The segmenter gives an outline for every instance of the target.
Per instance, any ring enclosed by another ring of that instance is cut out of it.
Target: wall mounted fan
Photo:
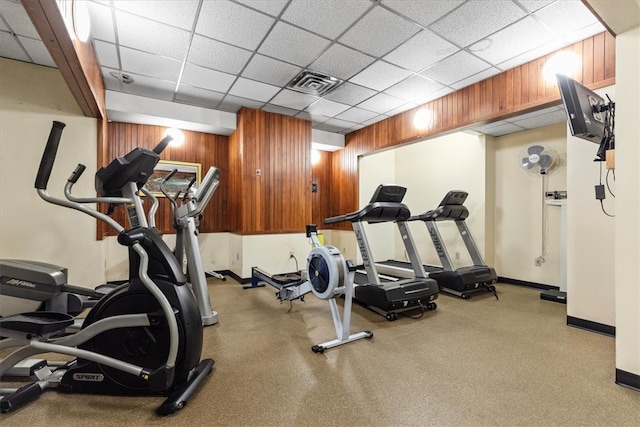
[[[558,170],[560,165],[560,157],[557,151],[551,148],[538,144],[533,144],[525,148],[521,151],[519,156],[520,160],[520,165],[525,172],[534,175],[548,175]]]

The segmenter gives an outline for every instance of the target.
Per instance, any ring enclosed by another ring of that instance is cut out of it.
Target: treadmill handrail
[[[418,220],[423,221],[452,221],[465,220],[469,215],[468,209],[462,205],[445,205],[418,215],[412,216],[407,221],[414,221]]]
[[[404,203],[386,202],[375,202],[367,205],[358,211],[338,216],[327,218],[323,221],[325,225],[343,222],[361,222],[365,221],[370,223],[375,222],[389,222],[406,221],[411,215],[409,208]]]

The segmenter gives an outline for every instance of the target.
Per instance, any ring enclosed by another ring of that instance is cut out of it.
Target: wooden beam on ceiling
[[[106,119],[105,96],[105,90],[95,53],[91,44],[71,39],[64,20],[55,0],[22,0],[23,6],[58,68],[85,116]]]

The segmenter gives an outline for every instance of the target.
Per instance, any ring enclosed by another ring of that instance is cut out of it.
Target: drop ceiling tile
[[[383,0],[382,4],[394,10],[408,18],[416,21],[421,25],[426,27],[452,10],[464,2],[464,0],[429,0],[427,8],[423,2],[418,1],[394,0]]]
[[[354,126],[356,123],[337,119],[333,118],[314,126],[315,129],[331,132],[340,132],[348,129]]]
[[[116,43],[115,33],[114,28],[111,8],[94,2],[86,2],[87,4],[90,17],[90,31],[91,37],[95,40],[100,40],[112,43]]]
[[[566,122],[567,118],[564,111],[553,111],[547,113],[525,118],[519,117],[515,120],[510,120],[510,122],[514,124],[522,127],[528,129],[533,129],[554,124]]]
[[[238,2],[255,9],[259,10],[272,16],[277,17],[281,12],[285,6],[288,2],[288,0],[237,0]]]
[[[38,39],[38,40],[20,36],[18,38],[22,44],[24,48],[28,53],[31,57],[33,61],[37,64],[46,66],[56,68],[56,65],[43,42]]]
[[[255,54],[242,73],[242,76],[255,80],[279,86],[284,86],[288,83],[298,74],[302,71],[302,68],[258,54]]]
[[[499,69],[492,67],[481,72],[459,81],[449,86],[457,90],[469,86],[474,83],[478,82],[495,75],[500,73]]]
[[[414,75],[387,89],[384,92],[390,95],[412,102],[419,103],[426,102],[425,99],[430,99],[430,94],[442,88],[442,85],[419,75]]]
[[[284,89],[273,98],[269,103],[290,108],[298,110],[303,110],[312,103],[318,100],[318,97],[293,91],[292,90]]]
[[[557,0],[518,0],[516,1],[526,8],[529,12],[533,12],[556,1]]]
[[[311,121],[313,126],[317,125],[321,123],[325,122],[330,119],[330,117],[314,114],[312,114],[307,111],[303,111],[296,114],[296,117],[306,120]]]
[[[482,59],[495,65],[519,55],[523,52],[531,50],[552,41],[555,35],[537,20],[528,16],[523,19],[507,27],[492,35],[488,39],[492,42],[489,47],[480,51],[475,51],[474,45],[469,46],[469,50]]]
[[[363,124],[356,124],[350,128],[343,131],[338,132],[341,133],[342,133],[346,134],[363,128],[367,126]]]
[[[379,115],[378,113],[373,112],[356,107],[353,107],[343,112],[336,116],[337,119],[339,119],[357,123],[361,123],[371,119]]]
[[[322,98],[317,101],[306,108],[306,110],[312,114],[321,115],[331,117],[335,116],[348,109],[350,106]]]
[[[432,94],[432,98],[426,101],[424,102],[426,102],[443,97],[451,93],[455,92],[455,89],[452,88],[447,86],[433,93]]]
[[[350,79],[351,82],[363,86],[371,88],[378,91],[381,91],[406,78],[412,74],[410,71],[403,69],[382,61],[378,61]]]
[[[362,123],[363,124],[366,126],[379,122],[388,118],[390,116],[385,115],[381,115]]]
[[[242,107],[246,107],[255,109],[259,109],[264,106],[264,102],[238,97],[231,95],[227,95],[217,108],[217,109],[236,113],[235,112],[239,111]]]
[[[404,112],[412,109],[418,106],[418,104],[412,103],[408,103],[401,106],[387,112],[386,111],[386,115],[391,116],[393,116]]]
[[[258,101],[262,101],[263,104],[271,99],[280,89],[280,87],[274,86],[240,77],[236,81],[230,89],[229,94],[244,98],[252,99]]]
[[[321,1],[297,0],[292,0],[288,7],[280,18],[286,21],[310,31],[332,39],[336,38],[348,28],[373,5],[370,0],[353,0],[341,2],[339,6]]]
[[[238,4],[227,1],[218,0],[216,1],[203,1],[201,10],[196,27],[196,32],[203,35],[238,46],[251,50],[257,47],[273,24],[275,19]]]
[[[265,104],[261,109],[268,112],[275,113],[283,115],[291,116],[295,116],[299,111],[297,110],[284,107],[271,104]]]
[[[376,7],[369,12],[339,39],[341,43],[379,58],[401,44],[419,31],[420,27],[381,7]]]
[[[448,57],[422,72],[420,74],[445,85],[451,84],[489,68],[488,64],[465,51],[460,51],[457,53]]]
[[[349,82],[345,82],[337,88],[323,97],[326,99],[350,105],[355,105],[376,94],[377,92],[371,89],[356,85]]]
[[[505,135],[524,131],[527,129],[508,122],[498,122],[487,125],[473,128],[473,130],[477,131],[481,133],[493,136],[501,136]]]
[[[128,72],[170,81],[177,82],[182,67],[182,63],[173,59],[163,57],[123,47],[120,47],[120,53],[121,63],[123,72]]]
[[[193,27],[198,7],[199,0],[146,0],[144,1],[114,1],[113,3],[116,9],[124,10],[130,13],[169,25],[191,31]]]
[[[258,52],[265,55],[288,62],[305,67],[320,55],[323,50],[327,48],[330,42],[323,38],[283,22],[278,22],[260,47]]]
[[[546,25],[559,35],[563,36],[598,22],[591,12],[579,1],[556,1],[556,2],[534,13],[534,16],[540,20]],[[566,18],[571,16],[571,20]]]
[[[161,80],[138,75],[131,75],[135,81],[130,84],[122,84],[122,92],[140,96],[171,101],[172,101],[176,85],[175,83]]]
[[[331,46],[316,60],[309,66],[309,69],[327,74],[344,80],[348,79],[375,61],[375,58],[342,45],[336,43]]]
[[[382,114],[401,106],[402,105],[406,104],[406,101],[392,96],[384,93],[380,93],[374,96],[359,104],[358,107],[375,112]]]
[[[180,85],[176,94],[175,100],[188,104],[192,104],[204,107],[215,108],[226,95],[223,93],[217,92],[185,85]]]
[[[11,29],[15,34],[35,39],[41,38],[35,29],[22,4],[5,0],[0,2],[0,15],[2,15]]]
[[[456,52],[460,49],[429,30],[423,30],[404,43],[384,57],[385,60],[401,67],[417,72]]]
[[[580,41],[592,36],[600,33],[606,31],[605,27],[599,22],[597,22],[580,29],[572,32],[568,34],[563,35],[563,41],[567,44],[572,44],[576,42]]]
[[[118,57],[118,53],[116,45],[98,40],[94,40],[93,44],[97,57],[100,66],[112,68],[116,69],[120,69],[120,62]]]
[[[546,44],[532,50],[523,53],[510,59],[498,64],[498,68],[502,70],[507,70],[541,57],[549,53],[559,49],[563,47],[564,45],[560,39],[556,39]]]
[[[484,1],[467,1],[457,9],[429,27],[429,28],[443,37],[461,47],[465,47],[470,44],[483,38],[499,30],[525,16],[526,12],[512,2],[508,1],[503,1],[499,2],[499,7],[490,7],[491,3]],[[478,23],[473,26],[472,23]]]
[[[27,62],[32,62],[29,58],[16,39],[10,33],[6,32],[0,32],[0,56]]]
[[[217,71],[186,63],[184,69],[182,78],[180,83],[215,91],[218,92],[227,92],[235,80],[235,76]]]
[[[229,73],[236,74],[242,70],[252,55],[250,51],[195,34],[193,38],[187,59],[187,62]]]
[[[136,49],[179,60],[183,60],[189,45],[190,35],[188,31],[182,30],[139,17],[125,12],[116,11],[116,23],[118,30],[118,39],[119,45]]]

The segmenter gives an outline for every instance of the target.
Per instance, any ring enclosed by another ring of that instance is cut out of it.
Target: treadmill
[[[471,293],[479,291],[489,291],[498,299],[494,284],[497,280],[497,275],[494,268],[486,266],[466,224],[465,220],[469,215],[469,211],[463,204],[469,194],[465,191],[449,191],[436,209],[428,211],[422,214],[410,217],[407,221],[424,221],[442,265],[441,267],[426,265],[424,267],[430,277],[436,280],[442,291],[467,299],[471,298]],[[472,265],[455,269],[436,224],[441,221],[454,221],[474,264]],[[409,268],[408,263],[399,261],[390,260],[380,264],[380,269],[386,273],[402,275],[402,269],[406,272]]]
[[[363,274],[356,274],[354,299],[359,303],[384,316],[390,321],[396,320],[399,313],[412,310],[434,310],[438,307],[434,301],[438,296],[439,290],[437,282],[428,277],[418,256],[413,239],[405,222],[411,215],[409,208],[402,203],[407,188],[392,184],[384,184],[379,186],[368,204],[359,211],[325,219],[323,223],[327,225],[345,222],[351,222],[362,257],[366,276],[366,281]],[[378,273],[366,235],[363,225],[364,221],[370,224],[375,223],[392,222],[396,223],[406,249],[410,256],[413,273],[411,278],[383,281]]]

